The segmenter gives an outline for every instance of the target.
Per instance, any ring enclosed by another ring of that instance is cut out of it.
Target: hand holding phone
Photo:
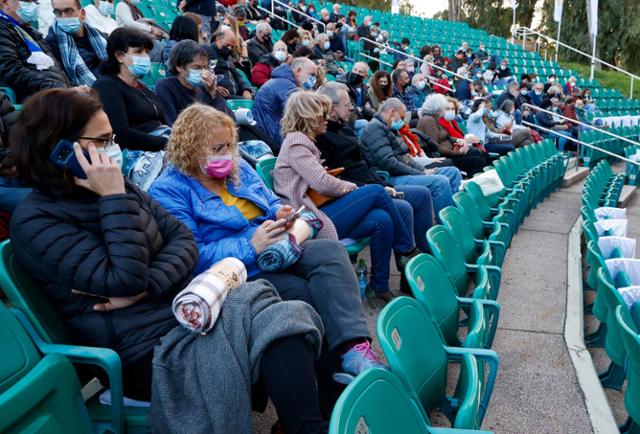
[[[78,160],[74,149],[74,145],[71,141],[64,139],[60,139],[56,145],[50,155],[50,160],[58,167],[64,169],[69,169],[75,177],[82,179],[88,179]],[[84,155],[89,162],[91,161],[86,150],[83,150]]]
[[[306,207],[305,205],[302,205],[300,208],[293,213],[291,213],[285,218],[286,222],[286,224],[288,224],[300,217],[302,213]]]

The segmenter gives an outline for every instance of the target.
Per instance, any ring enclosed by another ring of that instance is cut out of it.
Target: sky
[[[415,7],[417,12],[422,14],[426,14],[427,17],[432,17],[436,13],[443,10],[447,9],[448,5],[448,0],[411,0],[411,2]]]

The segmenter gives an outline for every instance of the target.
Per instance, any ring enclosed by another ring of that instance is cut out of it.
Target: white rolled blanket
[[[172,309],[175,316],[182,325],[193,332],[205,334],[213,328],[217,319],[223,304],[229,292],[247,281],[247,273],[244,264],[236,258],[226,258],[213,265],[210,269],[194,278],[173,300]]]

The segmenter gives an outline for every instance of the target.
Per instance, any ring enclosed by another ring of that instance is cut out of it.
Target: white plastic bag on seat
[[[598,246],[600,249],[604,258],[606,259],[611,257],[613,251],[616,247],[620,248],[623,258],[634,258],[635,254],[636,240],[632,238],[619,237],[615,236],[604,236],[598,238]]]
[[[597,232],[598,236],[602,236],[607,231],[612,231],[611,235],[621,237],[626,237],[627,229],[627,219],[608,219],[606,220],[600,220],[595,222],[594,225]]]
[[[594,210],[595,215],[597,220],[616,219],[626,219],[626,208],[606,207],[599,207]]]
[[[640,285],[640,260],[636,259],[620,258],[604,260],[613,281],[615,281],[617,274],[624,271],[629,277],[632,286]]]
[[[472,181],[479,185],[485,197],[486,196],[490,196],[494,194],[498,193],[504,190],[504,185],[501,180],[496,170],[492,169],[481,173],[474,176],[471,180]]]
[[[617,288],[622,297],[625,301],[630,310],[634,304],[640,300],[640,286],[631,286],[627,287]]]

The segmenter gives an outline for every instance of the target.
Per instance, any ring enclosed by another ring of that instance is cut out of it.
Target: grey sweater
[[[296,335],[303,335],[318,357],[324,330],[320,317],[311,306],[301,301],[282,301],[271,284],[263,279],[243,285],[229,294],[214,328],[206,335],[195,334],[182,327],[177,327],[163,337],[154,354],[151,409],[149,417],[151,432],[156,433],[234,433],[243,434],[252,432],[251,385],[258,380],[261,356],[268,346],[279,338]]]

